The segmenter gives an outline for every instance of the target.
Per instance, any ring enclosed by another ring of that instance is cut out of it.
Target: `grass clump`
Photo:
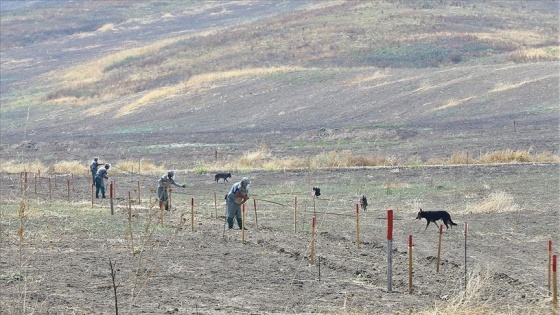
[[[522,314],[528,315],[533,314],[547,314],[550,309],[550,304],[540,303],[523,303],[516,305],[511,305],[518,301],[511,300],[507,303],[504,303],[503,298],[498,298],[494,296],[495,292],[490,289],[496,285],[491,283],[497,276],[491,270],[483,271],[478,267],[474,272],[470,273],[465,287],[461,290],[456,290],[452,295],[444,297],[443,301],[437,301],[431,309],[411,314],[426,315],[441,315],[445,314],[466,315],[499,315]]]
[[[498,192],[493,192],[477,204],[467,206],[466,211],[469,213],[496,213],[511,212],[515,212],[519,210],[519,205],[516,204],[512,195],[502,191],[496,191]]]
[[[28,162],[22,162],[11,160],[7,161],[0,161],[0,172],[6,173],[10,173],[31,172],[39,171],[43,173],[47,172],[49,170],[47,166],[45,166],[42,162],[38,161]]]
[[[84,166],[81,162],[75,160],[73,161],[64,161],[58,162],[53,165],[49,167],[49,170],[55,173],[63,174],[78,173],[85,173],[89,168],[88,166]]]
[[[519,150],[505,149],[507,150],[488,152],[482,155],[478,159],[478,163],[503,163],[526,162],[559,162],[560,160],[558,156],[554,156],[548,151],[544,151],[538,154],[533,154],[531,149],[523,150]]]

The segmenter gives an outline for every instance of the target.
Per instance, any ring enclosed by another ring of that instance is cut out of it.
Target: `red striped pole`
[[[553,255],[552,260],[553,280],[553,314],[558,315],[558,300],[557,279],[557,255]]]
[[[551,271],[552,247],[552,242],[550,239],[548,242],[548,256],[547,271],[548,269],[547,277],[548,289],[550,295],[551,293],[551,283],[552,275]]]
[[[392,292],[392,251],[393,229],[393,210],[388,210],[387,213],[387,290],[388,292]]]

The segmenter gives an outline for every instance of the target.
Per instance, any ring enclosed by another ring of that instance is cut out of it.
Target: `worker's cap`
[[[243,183],[250,184],[251,182],[251,180],[247,177],[243,177],[242,180]]]
[[[107,169],[109,169],[111,165],[112,164],[106,163],[104,167]]]
[[[94,161],[98,161],[98,157],[94,157],[93,159]]]
[[[167,176],[173,177],[175,175],[175,171],[171,170],[169,170],[167,174],[169,175]]]

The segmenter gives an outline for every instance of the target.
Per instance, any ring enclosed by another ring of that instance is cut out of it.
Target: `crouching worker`
[[[245,177],[239,182],[233,184],[231,189],[227,196],[227,212],[226,216],[229,229],[233,229],[233,219],[236,218],[239,229],[242,229],[242,216],[241,205],[246,202],[249,198],[248,193],[248,187],[251,182],[249,178]]]
[[[181,185],[175,182],[174,177],[176,171],[170,170],[158,180],[158,185],[157,192],[159,199],[159,203],[160,209],[165,202],[165,210],[169,210],[169,196],[168,191],[171,185],[185,188],[186,186],[185,184]]]
[[[102,198],[106,198],[105,191],[105,184],[104,180],[109,179],[108,175],[108,171],[110,167],[110,163],[106,163],[104,167],[98,169],[96,173],[95,179],[96,193],[96,198],[99,198],[99,193],[101,190],[102,196]]]

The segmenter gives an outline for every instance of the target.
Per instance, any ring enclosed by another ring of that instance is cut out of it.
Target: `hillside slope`
[[[111,160],[148,157],[160,162],[170,160],[194,161],[211,158],[215,149],[231,155],[265,145],[278,155],[306,156],[330,150],[352,150],[359,153],[392,155],[401,158],[446,156],[461,150],[480,152],[510,148],[558,153],[559,135],[559,75],[557,29],[558,3],[549,1],[450,3],[440,2],[411,3],[335,1],[240,2],[232,1],[178,7],[175,2],[107,2],[74,4],[70,2],[31,2],[25,7],[2,3],[2,105],[1,150],[3,159],[38,159],[48,162],[64,159],[88,160],[92,155],[101,155]],[[30,26],[41,22],[42,28]]]

